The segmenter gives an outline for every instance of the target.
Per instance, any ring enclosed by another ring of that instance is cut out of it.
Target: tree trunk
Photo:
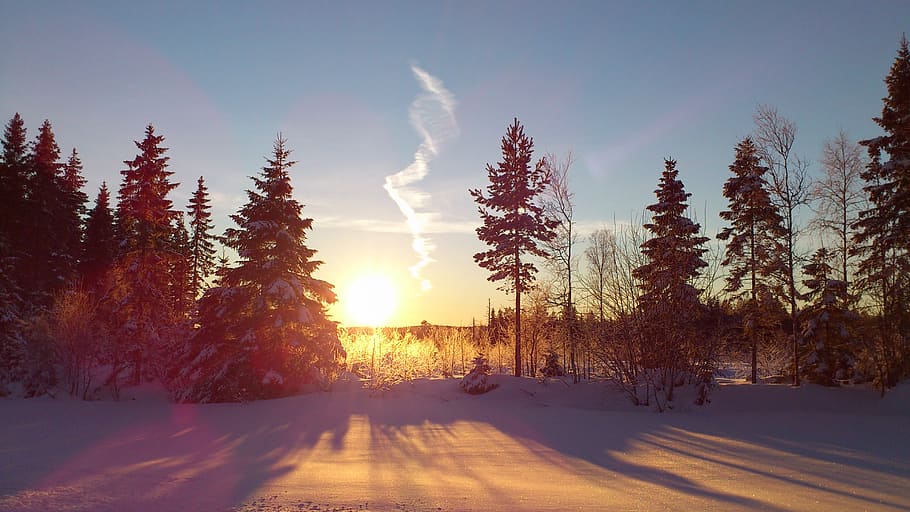
[[[757,348],[756,325],[757,318],[756,314],[758,305],[756,301],[756,282],[755,239],[754,224],[750,226],[750,237],[751,279],[751,296],[753,311],[753,324],[750,331],[751,345],[751,383],[757,384]]]
[[[793,362],[794,371],[793,382],[793,386],[800,386],[798,351],[798,339],[797,310],[794,269],[794,255],[793,208],[788,209],[788,233],[787,237],[788,251],[788,283],[790,299],[791,335],[792,340]]]
[[[522,377],[521,354],[521,314],[520,303],[522,289],[520,281],[520,257],[517,247],[514,256],[514,269],[515,291],[515,359],[514,376],[518,377]]]

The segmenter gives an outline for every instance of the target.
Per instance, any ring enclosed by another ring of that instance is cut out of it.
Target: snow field
[[[910,386],[904,385],[880,400],[870,389],[732,385],[718,388],[708,408],[689,406],[663,415],[629,405],[620,393],[603,384],[574,385],[497,376],[498,389],[475,397],[459,391],[457,379],[412,381],[379,393],[347,384],[332,392],[242,404],[174,405],[145,389],[123,402],[84,402],[66,399],[0,400],[0,510],[141,511],[442,510],[910,510]]]

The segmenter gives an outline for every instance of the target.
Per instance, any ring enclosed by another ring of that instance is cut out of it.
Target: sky
[[[675,157],[692,206],[710,236],[723,227],[717,213],[727,206],[721,192],[737,142],[753,130],[752,114],[760,103],[772,106],[798,126],[795,152],[811,161],[816,175],[823,142],[843,129],[855,140],[880,134],[871,117],[881,113],[884,82],[903,32],[910,29],[910,1],[553,2],[533,1],[333,2],[23,2],[0,0],[0,116],[5,123],[19,111],[33,137],[44,118],[50,120],[64,155],[76,146],[83,160],[91,199],[105,180],[113,191],[148,122],[165,138],[174,181],[181,184],[170,198],[184,209],[200,175],[210,187],[217,233],[233,225],[228,216],[241,206],[279,131],[286,138],[298,164],[291,170],[295,195],[315,224],[306,241],[324,263],[315,276],[335,284],[341,300],[331,314],[345,325],[353,322],[343,305],[346,291],[366,274],[394,284],[396,307],[386,323],[468,325],[485,320],[488,299],[497,308],[513,300],[487,281],[488,272],[474,264],[473,254],[486,249],[473,233],[480,219],[467,189],[487,186],[486,165],[500,161],[500,139],[515,116],[535,142],[535,156],[574,154],[569,180],[575,193],[575,217],[583,234],[636,219],[653,198],[665,157]]]

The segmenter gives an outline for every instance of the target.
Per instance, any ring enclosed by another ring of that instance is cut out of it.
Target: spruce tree
[[[864,189],[868,195],[869,208],[860,212],[856,225],[858,231],[855,237],[858,246],[855,251],[860,257],[858,285],[869,292],[878,309],[879,339],[876,358],[881,362],[878,380],[882,390],[896,384],[899,379],[910,373],[910,261],[910,51],[905,35],[901,40],[897,56],[885,80],[887,91],[881,116],[872,119],[884,130],[885,135],[859,142],[868,149],[869,161],[861,176],[866,182]]]
[[[118,246],[115,233],[115,226],[113,214],[110,205],[110,194],[105,181],[103,182],[96,197],[94,207],[88,212],[85,224],[85,230],[80,265],[80,273],[87,289],[95,289],[112,266],[117,256]]]
[[[27,217],[26,198],[29,170],[29,161],[27,141],[27,132],[22,118],[17,112],[6,125],[2,141],[2,160],[0,160],[0,252],[0,257],[17,258],[12,268],[17,269],[22,262],[20,257],[25,248],[23,244],[26,230],[25,224]],[[19,281],[15,280],[18,287]],[[13,264],[11,259],[9,264]]]
[[[84,218],[86,211],[87,196],[83,190],[86,181],[82,174],[83,165],[75,147],[63,168],[63,172],[60,183],[62,190],[61,218],[58,222],[61,236],[61,245],[68,259],[68,267],[72,269],[71,273],[72,277],[78,274],[77,270],[82,249]]]
[[[545,257],[548,253],[538,244],[554,239],[557,222],[546,215],[539,201],[539,197],[549,185],[549,180],[542,160],[532,169],[530,165],[533,151],[533,139],[525,135],[523,127],[516,117],[501,141],[503,160],[494,167],[488,163],[486,168],[489,181],[486,195],[479,189],[469,190],[477,205],[484,224],[476,230],[479,239],[492,248],[474,255],[475,263],[491,272],[488,281],[501,282],[500,290],[515,293],[515,376],[522,376],[521,347],[521,295],[530,288],[537,270],[534,264],[521,258],[527,255]]]
[[[699,311],[699,295],[701,291],[692,284],[707,263],[701,257],[707,250],[702,247],[709,239],[699,235],[700,226],[686,216],[688,194],[679,178],[675,160],[665,159],[665,167],[655,192],[658,202],[647,207],[652,213],[652,221],[643,226],[654,235],[641,245],[641,249],[648,262],[633,270],[633,274],[639,281],[642,292],[639,302],[647,333],[644,360],[653,362],[648,368],[688,363],[687,358],[694,354],[694,328]]]
[[[50,122],[45,119],[32,147],[27,197],[28,216],[26,223],[28,229],[27,246],[28,259],[23,268],[32,302],[37,307],[48,307],[55,292],[63,287],[75,274],[75,260],[70,243],[72,234],[68,231],[73,227],[73,218],[79,214],[69,210],[74,206],[64,181],[64,164],[60,162],[60,152]]]
[[[303,206],[293,196],[289,170],[294,165],[284,139],[279,135],[274,145],[273,152],[259,176],[252,178],[256,189],[247,191],[248,201],[232,218],[238,226],[225,231],[225,245],[237,251],[239,258],[235,266],[225,269],[218,285],[207,290],[200,302],[199,328],[191,341],[192,346],[184,367],[177,378],[177,398],[183,401],[217,402],[274,397],[293,393],[306,384],[334,376],[345,354],[337,337],[336,323],[327,318],[326,306],[336,300],[332,285],[313,276],[322,262],[314,259],[316,251],[306,245],[306,232],[312,229],[313,219],[301,216]]]
[[[191,272],[192,254],[190,235],[185,223],[183,212],[179,212],[175,220],[172,232],[172,241],[171,250],[172,254],[170,275],[171,281],[169,286],[175,313],[181,319],[188,320],[193,308],[196,297],[192,290],[192,276]]]
[[[24,345],[20,332],[21,318],[26,303],[22,287],[25,283],[23,268],[28,259],[25,233],[27,220],[26,195],[29,168],[28,157],[27,134],[22,117],[17,112],[7,124],[4,131],[0,159],[0,395],[4,392],[6,383],[20,379],[24,355]]]
[[[723,194],[729,201],[729,209],[720,213],[721,218],[732,223],[718,234],[719,239],[727,242],[722,264],[728,268],[726,291],[742,296],[747,293],[747,312],[744,328],[751,341],[752,382],[757,383],[757,369],[758,331],[764,310],[778,306],[772,303],[780,293],[774,284],[780,282],[785,268],[780,256],[784,251],[779,241],[784,235],[781,216],[771,202],[767,183],[764,176],[768,169],[761,165],[757,148],[748,136],[737,145],[734,163],[728,167],[733,174],[724,184]]]
[[[160,146],[164,140],[164,136],[156,135],[154,127],[150,124],[146,127],[144,140],[134,142],[141,152],[132,160],[124,161],[128,168],[120,172],[123,178],[119,193],[117,217],[121,251],[126,252],[137,251],[145,253],[170,249],[173,233],[173,224],[178,215],[167,195],[180,184],[169,182],[173,172],[168,170],[169,157],[164,156],[168,148]]]
[[[147,125],[144,140],[134,142],[140,152],[134,159],[125,161],[127,168],[121,172],[123,179],[120,189],[117,211],[119,246],[119,261],[112,271],[110,289],[107,297],[120,348],[115,363],[128,371],[133,384],[145,379],[161,378],[165,369],[165,356],[172,351],[182,313],[175,305],[171,287],[177,255],[174,249],[175,225],[178,215],[167,195],[178,185],[169,181],[167,148],[160,146],[165,138],[155,134],[153,125]]]
[[[190,284],[191,296],[196,299],[204,289],[207,278],[212,274],[215,264],[214,236],[210,233],[213,227],[211,221],[211,208],[207,190],[202,176],[200,176],[197,183],[197,188],[187,207],[190,219]]]
[[[852,337],[849,330],[849,324],[855,321],[855,316],[845,307],[846,281],[834,278],[834,271],[830,263],[832,254],[823,247],[816,250],[810,262],[803,267],[803,271],[807,278],[803,282],[808,290],[804,297],[809,303],[800,313],[803,340],[808,349],[802,371],[810,381],[828,386],[836,385],[838,381],[852,377],[855,357],[852,348]]]

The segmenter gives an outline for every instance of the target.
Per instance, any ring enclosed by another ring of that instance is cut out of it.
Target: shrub
[[[461,388],[466,392],[470,394],[480,394],[485,393],[497,387],[496,384],[488,383],[488,377],[492,368],[487,363],[487,361],[483,354],[479,354],[473,359],[474,366],[468,374],[463,377],[460,384]]]

